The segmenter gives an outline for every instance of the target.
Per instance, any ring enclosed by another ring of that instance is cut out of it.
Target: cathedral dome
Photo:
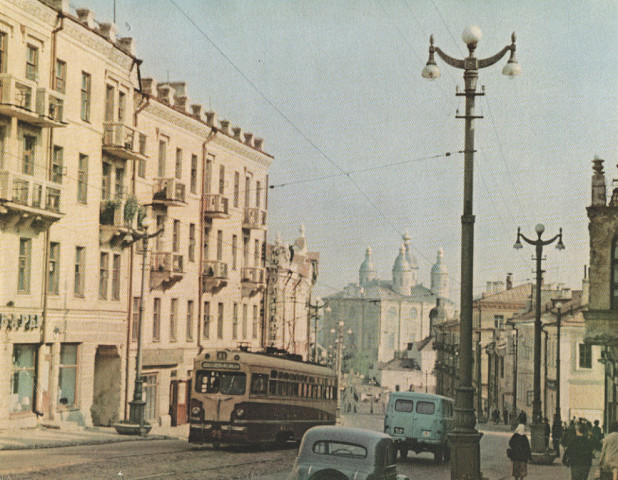
[[[399,252],[400,252],[395,261],[393,268],[393,272],[407,272],[411,270],[411,267],[405,255],[406,250],[404,245],[402,245]]]
[[[376,280],[377,276],[376,270],[371,258],[372,254],[372,250],[370,246],[367,246],[365,258],[360,267],[359,272],[359,277],[360,285],[366,285]]]
[[[442,248],[440,248],[437,253],[437,258],[436,262],[433,266],[431,272],[433,274],[447,274],[448,270],[446,266],[443,262],[444,252]]]
[[[418,263],[416,258],[413,254],[411,250],[411,238],[407,230],[406,230],[403,236],[403,241],[405,248],[405,256],[407,261],[412,269],[418,269]]]

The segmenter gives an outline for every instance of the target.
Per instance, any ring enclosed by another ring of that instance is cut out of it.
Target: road
[[[263,448],[223,449],[189,445],[184,439],[169,439],[125,442],[100,445],[0,452],[0,480],[35,480],[48,479],[77,480],[87,479],[144,480],[154,479],[169,480],[209,479],[216,480],[248,479],[255,480],[285,480],[291,469],[297,450],[296,445],[277,450]],[[481,442],[483,476],[492,480],[510,479],[510,463],[506,458],[505,453],[510,432],[485,432]],[[440,480],[450,480],[450,469],[448,464],[435,464],[431,454],[414,455],[412,451],[406,460],[398,460],[398,472],[413,479]],[[558,465],[546,467],[530,465],[527,480],[548,480],[569,478],[569,471]],[[343,425],[382,430],[382,416],[344,416]]]

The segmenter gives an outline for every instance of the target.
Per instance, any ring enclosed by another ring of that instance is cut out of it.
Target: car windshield
[[[317,454],[347,457],[362,459],[367,457],[367,449],[361,445],[343,442],[322,440],[314,443],[312,448],[313,452]]]
[[[246,374],[239,372],[227,372],[219,371],[206,370],[198,372],[196,379],[196,391],[202,393],[220,393],[230,395],[244,395],[246,387]]]

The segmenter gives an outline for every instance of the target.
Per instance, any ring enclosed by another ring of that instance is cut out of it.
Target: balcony
[[[103,149],[104,152],[119,158],[130,160],[147,160],[146,151],[147,136],[134,128],[121,123],[116,123],[104,122]]]
[[[222,218],[224,219],[229,218],[229,211],[228,209],[229,199],[220,194],[208,194],[204,196],[203,205],[203,213],[205,218]]]
[[[11,74],[0,74],[0,114],[15,118],[40,127],[61,127],[66,126],[64,119],[64,94],[45,88],[37,88],[37,83],[29,80],[18,78]]]
[[[184,277],[184,257],[180,254],[169,252],[153,252],[151,256],[151,272],[150,276],[151,284],[151,289],[161,288],[165,290],[171,287]]]
[[[202,274],[203,290],[206,292],[210,292],[215,293],[228,284],[228,264],[220,261],[215,261],[205,260],[202,264]]]
[[[266,226],[266,211],[259,208],[252,208],[246,207],[244,211],[242,227],[244,229],[264,229]]]
[[[159,178],[155,180],[153,191],[153,204],[168,206],[182,206],[186,204],[185,197],[185,184],[174,178]]]
[[[61,211],[61,185],[32,176],[21,174],[17,174],[7,171],[0,171],[0,216],[6,218],[5,225],[10,226],[31,226],[36,229],[46,229],[53,223],[61,219],[64,215]]]
[[[125,224],[124,213],[126,201],[118,199],[110,199],[102,201],[100,205],[99,226],[99,235],[100,245],[109,244],[113,246],[117,245],[129,231],[129,225]]]
[[[241,270],[241,276],[242,296],[253,296],[258,293],[263,291],[265,288],[265,269],[262,267],[243,267]]]

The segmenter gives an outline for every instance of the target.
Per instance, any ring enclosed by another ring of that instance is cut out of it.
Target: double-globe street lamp
[[[335,365],[335,370],[337,374],[337,418],[340,419],[341,410],[342,394],[343,391],[342,384],[343,356],[343,349],[345,349],[344,341],[346,332],[349,336],[353,333],[351,329],[347,329],[347,333],[344,329],[345,325],[344,321],[338,321],[336,330],[335,328],[330,330],[331,334],[336,334],[334,341],[336,350]]]
[[[310,318],[314,323],[314,335],[313,350],[312,359],[314,363],[319,363],[318,338],[318,322],[321,317],[320,310],[326,313],[331,312],[331,308],[328,306],[328,302],[324,302],[321,298],[317,297],[314,304],[309,300],[307,304],[309,312]]]
[[[543,271],[541,265],[543,258],[543,247],[549,245],[558,240],[556,248],[562,251],[565,247],[562,241],[562,228],[560,228],[559,233],[547,241],[540,238],[545,230],[544,225],[538,224],[535,228],[537,235],[537,239],[533,240],[528,238],[520,232],[520,228],[518,228],[517,239],[514,245],[515,250],[523,248],[521,241],[522,239],[527,243],[536,247],[536,289],[535,308],[534,341],[533,380],[533,392],[532,413],[531,434],[531,447],[533,454],[544,454],[546,449],[545,440],[545,427],[542,421],[541,394],[541,378],[540,374],[541,362],[541,333],[542,329],[541,318],[541,287],[543,280]]]
[[[461,256],[461,284],[460,307],[461,311],[460,334],[459,384],[456,389],[455,402],[455,426],[449,437],[452,447],[451,478],[456,479],[467,478],[474,480],[481,480],[480,461],[480,435],[475,428],[476,422],[474,406],[474,389],[472,382],[473,360],[472,356],[473,282],[474,229],[473,200],[474,132],[473,121],[481,116],[475,114],[475,97],[485,94],[476,90],[479,69],[488,67],[496,63],[510,51],[510,58],[501,73],[511,77],[521,75],[521,69],[515,57],[515,33],[511,34],[512,43],[493,56],[480,60],[473,54],[483,34],[477,26],[470,26],[463,31],[462,38],[469,50],[469,56],[462,60],[451,57],[434,45],[433,34],[430,38],[429,59],[422,72],[423,77],[433,81],[441,75],[434,58],[435,52],[450,66],[464,70],[464,93],[457,92],[456,96],[465,96],[465,115],[455,117],[465,119],[464,174]]]

